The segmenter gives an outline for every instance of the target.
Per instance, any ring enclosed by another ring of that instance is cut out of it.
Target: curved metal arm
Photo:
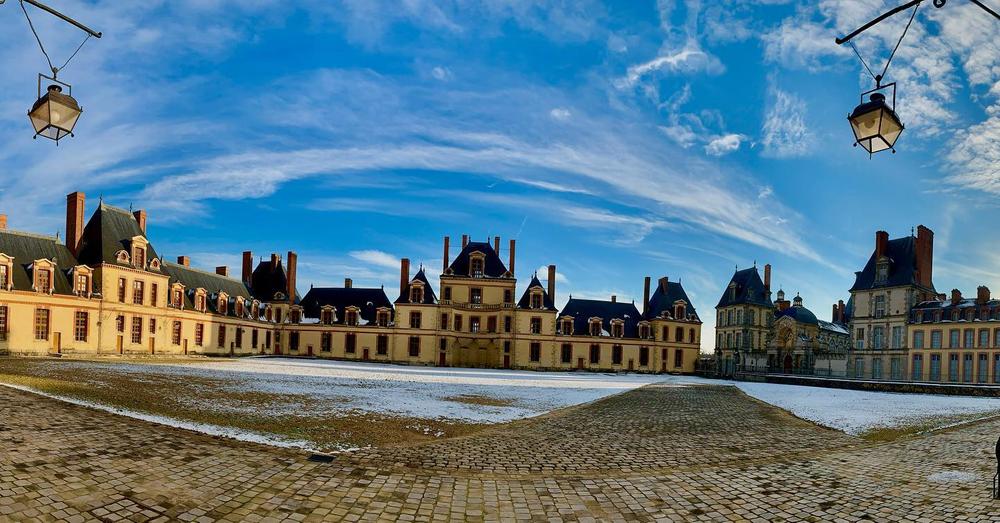
[[[925,0],[912,0],[885,13],[870,21],[854,31],[845,36],[836,38],[835,42],[839,45],[846,43],[864,31],[870,28],[883,20],[900,12],[916,6]],[[986,5],[980,0],[971,0],[969,1],[1000,20],[1000,14]],[[938,8],[944,7],[947,0],[933,0],[933,5]]]
[[[36,0],[22,0],[22,1],[47,12],[73,25],[96,38],[101,38],[102,34],[101,32],[97,32],[71,18]],[[2,4],[3,0],[0,0],[0,4]]]

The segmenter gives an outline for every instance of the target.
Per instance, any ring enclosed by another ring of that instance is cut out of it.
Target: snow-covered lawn
[[[305,396],[312,399],[310,409],[330,414],[360,411],[427,419],[442,419],[483,423],[497,423],[538,415],[555,409],[588,402],[663,380],[660,376],[633,374],[574,373],[400,366],[370,363],[276,358],[247,358],[238,360],[144,365],[132,364],[117,366],[119,372],[131,372],[195,376],[223,380],[226,390],[261,393],[280,398],[285,395]],[[301,405],[280,402],[270,408],[299,409]],[[224,389],[219,397],[220,406],[226,405]]]

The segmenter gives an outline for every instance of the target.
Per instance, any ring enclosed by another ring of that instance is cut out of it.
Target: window
[[[463,323],[463,317],[460,315],[456,315],[454,321],[454,330],[459,332],[462,331]]]
[[[217,345],[221,348],[225,347],[226,339],[226,328],[224,325],[219,327],[218,334]]]
[[[504,332],[506,333],[510,333],[512,328],[512,318],[509,316],[505,316],[504,319]]]
[[[140,280],[135,280],[133,283],[133,303],[135,304],[142,305],[144,300],[144,282]]]
[[[452,290],[450,286],[446,286],[443,290],[443,295],[442,299],[446,301],[451,301],[452,297]]]
[[[321,311],[321,323],[325,325],[329,325],[333,323],[333,309],[325,309]]]
[[[483,304],[483,293],[481,288],[472,287],[474,288],[470,288],[470,303],[475,304]]]
[[[207,307],[206,297],[200,293],[196,298],[196,309],[201,312],[205,312]]]
[[[75,281],[75,289],[76,294],[81,295],[85,295],[88,293],[89,281],[89,277],[85,274],[76,274]],[[4,269],[7,267],[3,265]]]
[[[589,352],[589,359],[591,364],[598,364],[600,360],[600,345],[596,344],[591,344]]]
[[[990,343],[990,333],[988,329],[980,329],[979,334],[979,340],[978,347],[983,348],[989,347]]]
[[[448,324],[449,322],[447,313],[443,313],[442,315],[441,313],[440,327],[443,331],[448,329]]]
[[[149,321],[149,333],[152,334],[156,334],[156,318],[150,318]]]
[[[410,313],[410,327],[413,328],[417,328],[417,329],[421,328],[421,313],[416,311]]]
[[[36,309],[34,327],[35,340],[48,340],[49,336],[49,310],[45,309]]]
[[[612,336],[619,338],[624,337],[624,323],[620,321],[612,323]]]
[[[122,333],[126,332],[125,331],[125,319],[124,315],[118,315],[116,318],[116,328],[117,332]]]
[[[594,319],[589,322],[589,334],[592,336],[600,336],[602,332],[602,322],[598,319]]]
[[[470,261],[470,276],[475,277],[484,277],[484,258],[476,256],[478,257],[472,257]]]
[[[352,326],[358,326],[359,316],[357,309],[347,310],[346,317],[346,321],[347,325]]]
[[[564,335],[573,335],[573,321],[569,319],[561,321],[561,333]]]
[[[675,334],[674,341],[677,342],[682,342],[683,340],[683,328],[681,327],[676,327],[675,330]],[[738,344],[739,346],[739,341]]]
[[[142,247],[135,247],[133,255],[133,262],[136,267],[143,267],[145,262],[145,249]]]
[[[951,353],[949,356],[948,380],[952,382],[957,382],[958,378],[959,358],[957,353]]]
[[[530,361],[536,363],[540,361],[541,344],[537,342],[533,342],[530,344],[529,353]]]
[[[541,334],[542,319],[539,317],[532,317],[530,320],[530,332],[533,334]]]
[[[963,382],[967,383],[972,382],[973,376],[973,354],[969,353],[965,353],[963,359],[963,363],[962,367],[963,373]]]
[[[913,343],[913,349],[924,349],[924,332],[920,331],[914,332]]]
[[[0,286],[4,291],[10,287],[10,281],[9,270],[8,265],[4,264],[5,265],[0,265]]]
[[[901,365],[899,357],[892,357],[890,360],[890,378],[893,380],[901,380]]]
[[[665,326],[662,329],[661,341],[668,341],[669,335],[669,327]],[[722,345],[722,336],[720,333],[720,338],[719,343],[721,347]]]
[[[561,349],[561,361],[563,364],[567,364],[571,363],[572,359],[572,345],[567,343],[566,344],[562,344]]]
[[[988,354],[984,353],[980,353],[978,359],[978,372],[977,381],[980,383],[988,383],[988,374],[989,370],[988,363]]]
[[[695,329],[691,328],[693,329],[689,329],[689,340],[688,338],[689,343],[695,343],[695,337],[696,337],[695,333]]]
[[[480,330],[480,319],[478,316],[470,317],[470,333],[478,333]]]
[[[973,348],[974,344],[974,340],[975,334],[973,329],[966,329],[964,332],[964,343],[963,348]]]
[[[356,348],[357,342],[355,333],[346,333],[345,336],[345,353],[349,354],[353,354],[356,352]]]
[[[376,320],[379,327],[388,327],[389,312],[385,310],[381,310],[377,312]]]
[[[641,346],[639,350],[639,366],[648,366],[649,362],[649,348],[645,346]]]
[[[142,339],[142,318],[138,316],[132,317],[131,336],[131,342],[135,344],[141,343]]]
[[[930,364],[930,381],[940,381],[941,377],[941,354],[932,354]]]
[[[383,334],[377,336],[376,345],[376,353],[379,355],[387,355],[388,351],[388,336]]]
[[[855,346],[857,350],[864,350],[865,331],[866,330],[862,327],[856,329],[855,338]]]
[[[650,328],[648,324],[643,324],[639,326],[639,337],[643,339],[648,339],[650,335]]]
[[[537,292],[532,292],[530,301],[530,308],[535,309],[541,309],[543,306],[543,297],[540,291],[535,291]]]
[[[683,368],[684,353],[681,349],[675,349],[674,354],[674,368]]]
[[[408,344],[408,353],[410,357],[419,357],[420,353],[420,338],[417,336],[410,336]]]
[[[859,378],[864,378],[864,358],[860,357],[856,357],[855,360],[854,373],[854,377]]]
[[[258,329],[253,329],[252,334],[252,348],[256,349],[258,346],[259,336]]]
[[[150,305],[155,307],[157,304],[158,287],[157,283],[153,282],[150,288]]]
[[[882,379],[882,358],[874,358],[872,361],[872,379]]]
[[[884,295],[875,295],[874,312],[874,317],[878,319],[879,318],[885,318],[886,296]]]
[[[903,331],[903,326],[892,326],[892,335],[891,348],[895,349],[899,349],[902,347]]]
[[[204,326],[201,322],[195,325],[195,342],[196,346],[203,346],[204,330]]]
[[[511,289],[505,289],[504,292],[504,303],[507,304],[511,304],[513,301],[513,293]]]
[[[884,327],[880,326],[874,326],[872,329],[872,349],[883,349],[885,340],[884,339]]]
[[[75,341],[86,342],[88,338],[89,318],[89,314],[84,311],[76,311],[74,321],[74,337]]]
[[[289,351],[299,351],[300,334],[298,331],[293,331],[289,333]]]
[[[177,308],[180,308],[182,303],[182,293],[181,289],[174,289],[171,294],[171,305]]]
[[[888,272],[888,263],[884,261],[879,261],[876,268],[876,283],[883,283],[887,280]]]
[[[415,285],[411,287],[411,292],[410,299],[411,303],[423,303],[424,295],[423,291],[423,287],[419,285]]]
[[[218,300],[217,312],[222,315],[227,315],[228,311],[228,299],[224,296],[220,296]]]
[[[994,354],[993,383],[1000,383],[1000,353]]]
[[[173,321],[172,325],[172,329],[171,340],[173,345],[180,345],[181,341],[182,329],[182,325],[181,321]]]
[[[497,330],[497,316],[489,316],[487,319],[487,332],[491,333],[495,333]]]
[[[931,349],[938,349],[942,348],[942,331],[936,330],[931,332]]]
[[[960,348],[960,331],[957,329],[953,329],[949,331],[949,348]]]
[[[242,348],[243,328],[241,327],[236,327],[235,332],[235,348]]]
[[[622,362],[623,354],[623,350],[621,345],[614,345],[612,349],[612,365],[620,365]]]
[[[922,380],[922,354],[917,354],[913,356],[912,376],[912,380],[917,381]]]
[[[39,269],[37,272],[37,283],[36,288],[38,292],[47,293],[51,292],[51,286],[52,282],[51,273],[48,269]]]
[[[9,311],[8,306],[2,305],[0,308],[0,341],[6,341],[8,336],[8,315]]]

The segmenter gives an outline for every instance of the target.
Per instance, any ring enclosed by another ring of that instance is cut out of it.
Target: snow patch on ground
[[[932,482],[939,482],[943,483],[950,482],[972,482],[977,481],[978,477],[976,474],[960,471],[942,471],[928,476],[927,479]]]

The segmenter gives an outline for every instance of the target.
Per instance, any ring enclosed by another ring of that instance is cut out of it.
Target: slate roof
[[[393,315],[392,304],[382,288],[365,288],[353,287],[349,288],[315,287],[309,290],[300,303],[306,318],[319,318],[322,306],[331,305],[336,309],[336,324],[343,324],[346,317],[344,313],[347,307],[354,306],[359,308],[363,323],[374,324],[376,320],[377,309],[384,306],[390,310],[390,322]]]
[[[270,259],[265,260],[258,263],[251,276],[250,291],[254,297],[263,302],[286,301],[288,297],[280,298],[277,297],[278,293],[285,297],[287,290],[287,276],[281,258],[277,260],[276,266],[272,268],[272,264]],[[300,299],[296,289],[295,303],[299,303]]]
[[[782,311],[777,311],[775,314],[775,320],[785,317],[789,317],[800,323],[817,325],[819,321],[813,312],[803,306],[792,306]]]
[[[207,307],[210,312],[218,313],[218,295],[220,291],[226,293],[229,297],[229,304],[227,308],[227,315],[235,315],[235,301],[237,297],[244,297],[248,308],[253,297],[242,281],[210,272],[192,268],[170,262],[164,261],[162,265],[162,271],[169,276],[169,285],[178,282],[185,286],[184,298],[185,302],[184,309],[194,309],[194,297],[196,288],[204,288],[207,293]]]
[[[974,310],[974,321],[981,320],[983,311],[987,311],[987,317],[995,320],[1000,318],[1000,300],[992,300],[979,304],[975,298],[964,298],[954,305],[950,299],[925,301],[915,305],[911,311],[911,321],[919,323],[929,323],[934,322],[934,311],[941,311],[941,322],[953,322],[953,311],[959,311],[958,321],[963,322],[968,321],[966,315],[970,309]],[[928,312],[921,316],[920,312]]]
[[[755,266],[751,268],[736,271],[730,280],[730,284],[736,284],[736,289],[735,298],[731,295],[729,284],[725,289],[723,294],[716,308],[742,304],[757,305],[773,307],[773,303]]]
[[[469,276],[470,266],[470,254],[477,251],[481,252],[485,255],[484,272],[484,277],[495,278],[503,278],[509,275],[506,267],[493,247],[489,242],[469,242],[452,262],[446,274],[457,276]]]
[[[584,335],[589,334],[589,319],[593,317],[600,317],[602,321],[602,330],[611,333],[611,319],[620,319],[624,320],[624,338],[638,338],[638,324],[642,316],[633,303],[580,299],[570,298],[559,316],[572,316],[574,320],[574,333]]]
[[[82,234],[78,258],[80,263],[95,266],[101,263],[120,265],[117,260],[116,253],[125,249],[131,257],[131,239],[136,236],[145,236],[134,217],[129,211],[108,205],[102,202],[86,224]],[[151,243],[149,243],[146,254],[146,263],[158,257]]]
[[[421,267],[413,278],[407,284],[401,294],[395,301],[395,303],[411,303],[410,298],[410,294],[411,284],[415,281],[421,281],[424,285],[423,300],[419,303],[426,304],[437,304],[437,298],[431,285],[425,274],[425,270]]]
[[[837,323],[827,322],[823,320],[818,320],[818,325],[821,330],[825,330],[840,335],[849,336],[849,331],[847,326],[843,324]]]
[[[11,279],[14,290],[32,291],[33,277],[29,270],[33,260],[44,259],[55,260],[56,269],[53,279],[53,294],[72,294],[72,286],[69,271],[75,266],[79,264],[64,244],[57,241],[55,237],[44,236],[7,230],[0,230],[0,252],[14,258]]]
[[[856,280],[850,291],[910,285],[918,285],[916,274],[916,238],[912,236],[890,240],[885,254],[889,259],[888,277],[885,282],[876,283],[876,268],[877,262],[874,250],[863,270],[856,272]]]
[[[685,302],[686,314],[694,316],[694,319],[700,321],[695,308],[688,297],[680,282],[676,282],[666,281],[666,288],[662,284],[658,284],[650,297],[645,317],[647,319],[651,319],[659,317],[665,310],[672,318],[674,303],[679,300]]]
[[[542,289],[543,297],[543,310],[557,310],[550,296],[547,291],[546,287],[541,284],[536,273],[532,278],[517,304],[517,308],[522,309],[531,309],[531,302],[530,298],[531,294],[531,289],[535,287],[539,287]]]

